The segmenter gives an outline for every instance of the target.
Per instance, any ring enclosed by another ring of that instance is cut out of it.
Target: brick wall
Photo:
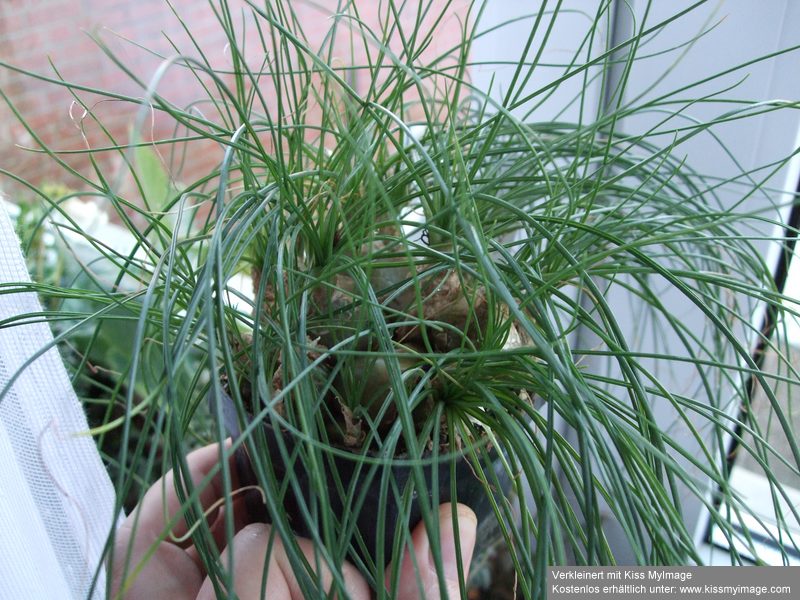
[[[91,36],[99,37],[143,82],[148,82],[164,59],[142,49],[139,45],[165,57],[174,54],[167,37],[188,54],[197,55],[181,25],[164,0],[0,0],[0,61],[50,77],[58,77],[79,84],[141,98],[144,89],[106,57]],[[92,110],[82,121],[83,109],[73,104],[74,99],[66,88],[29,77],[0,66],[0,88],[41,139],[56,150],[69,151],[107,146],[112,144],[95,118],[120,142],[125,142],[138,109],[131,103],[103,101],[83,91],[80,97]],[[0,101],[0,166],[35,183],[56,182],[77,187],[76,180],[37,153],[23,151],[15,146],[38,147],[35,138],[13,115],[4,102]],[[201,46],[212,65],[223,68],[230,65],[226,39],[208,3],[200,0],[172,0],[172,4]],[[184,69],[172,67],[159,87],[160,94],[182,106],[205,95],[194,77]],[[459,38],[466,0],[458,0],[436,33],[431,53],[454,45]],[[318,44],[331,25],[331,20],[308,4],[293,1],[311,45]],[[192,148],[189,164],[181,176],[192,177],[216,163],[222,154],[216,145]],[[119,173],[124,160],[116,151],[96,155],[105,176]],[[152,123],[148,120],[143,135],[170,136],[173,123],[160,117]],[[368,23],[377,24],[379,2],[359,0],[360,16]],[[73,153],[61,156],[69,165],[93,178],[87,156]],[[21,199],[26,195],[15,181],[0,174],[0,190]],[[247,38],[253,54],[260,50],[251,26]],[[409,12],[402,18],[405,28],[411,28],[415,16]],[[323,0],[322,4],[334,7],[336,0]],[[350,52],[345,42],[342,53]],[[233,0],[231,6],[242,6]]]

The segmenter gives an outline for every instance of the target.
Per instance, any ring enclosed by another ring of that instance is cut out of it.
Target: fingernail
[[[456,550],[456,537],[453,525],[452,505],[443,505],[439,511],[443,575],[446,581],[458,581],[458,554]],[[458,545],[460,549],[461,562],[463,566],[464,576],[468,573],[476,540],[477,518],[473,511],[465,505],[457,504],[456,509],[458,532]]]

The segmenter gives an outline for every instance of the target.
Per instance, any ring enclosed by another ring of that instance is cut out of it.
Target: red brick
[[[192,56],[198,54],[190,40],[163,0],[139,0],[135,5],[127,0],[35,0],[0,0],[0,52],[5,59],[39,73],[53,74],[46,56],[52,57],[60,73],[68,80],[138,97],[144,93],[143,88],[114,66],[80,29],[94,31],[147,83],[161,61],[116,36],[114,32],[137,43],[142,43],[167,56],[174,53],[162,30],[178,44],[180,50]],[[0,83],[46,143],[58,148],[82,148],[84,142],[67,114],[72,97],[67,89],[24,78],[13,73],[1,72]],[[225,52],[226,38],[207,3],[194,0],[174,0],[174,7],[187,24],[215,68],[229,69],[230,57]],[[43,157],[14,149],[13,144],[25,138],[24,128],[11,122],[9,110],[0,105],[0,134],[0,158],[0,164],[19,167],[21,174],[38,182],[67,177]],[[124,141],[138,110],[137,105],[104,101],[101,95],[78,93],[118,140]],[[182,67],[173,66],[159,86],[159,93],[181,106],[205,94],[192,74]],[[195,142],[187,145],[192,156],[182,176],[188,180],[212,167],[221,158],[217,144]],[[301,3],[294,5],[299,14],[313,49],[334,23],[320,11]],[[247,60],[252,69],[259,68],[263,53],[252,18],[248,17],[246,28],[248,35]],[[458,37],[460,23],[454,18],[445,23],[433,46],[441,50],[451,46]],[[104,146],[110,143],[97,125],[87,118],[84,123],[87,136],[93,145]],[[360,16],[374,26],[386,17],[376,13],[377,2],[362,0]],[[334,55],[349,56],[349,33],[341,22]],[[172,135],[172,121],[160,114],[154,131],[155,137]],[[106,168],[116,169],[118,160],[113,154],[105,153],[97,157]],[[263,77],[259,84],[268,99],[274,98],[274,87],[269,77]],[[67,160],[83,170],[88,167],[87,156],[72,156]],[[230,5],[234,17],[238,20],[243,2],[233,0]],[[331,12],[339,0],[321,0]],[[402,21],[405,27],[411,26],[413,15],[405,14]],[[207,105],[204,110],[210,118],[218,118]],[[363,55],[362,43],[356,43],[357,55]],[[222,77],[230,84],[231,77]]]

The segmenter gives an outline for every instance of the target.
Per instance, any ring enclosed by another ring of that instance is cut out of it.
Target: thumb
[[[413,553],[406,551],[400,566],[397,596],[397,600],[408,600],[448,598],[452,600],[460,599],[459,555],[464,580],[468,574],[476,539],[477,518],[470,508],[461,504],[444,504],[439,509],[438,527],[440,539],[442,577],[445,585],[444,591],[440,587],[436,564],[432,555],[428,535],[424,523],[420,523],[413,532],[411,538]],[[387,570],[386,579],[387,587],[391,581],[391,570]]]
[[[469,570],[476,540],[477,518],[473,511],[462,503],[455,506],[457,530],[454,526],[453,505],[447,504],[440,507],[439,516],[439,525],[441,545],[443,577],[445,581],[447,595],[441,594],[442,599],[446,597],[453,600],[461,597],[461,579],[466,580]],[[463,569],[461,578],[459,575],[459,561]],[[435,564],[432,564],[432,575],[436,576]]]

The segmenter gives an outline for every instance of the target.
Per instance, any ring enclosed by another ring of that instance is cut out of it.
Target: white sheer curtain
[[[0,200],[0,340],[0,524],[0,598],[19,599],[103,598],[105,589],[105,574],[102,568],[103,547],[113,523],[114,491],[91,437],[86,434],[88,425],[57,350],[52,345],[52,336],[47,323],[33,322],[20,325],[9,322],[19,315],[39,312],[41,308],[35,293],[9,291],[8,283],[28,281],[29,277],[18,242],[4,205]]]

